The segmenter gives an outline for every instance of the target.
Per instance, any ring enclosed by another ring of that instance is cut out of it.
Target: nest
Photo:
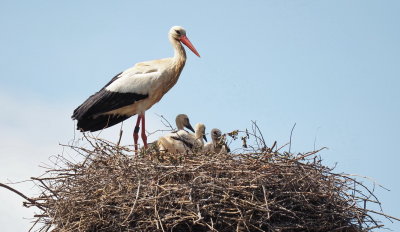
[[[332,169],[323,165],[316,151],[295,155],[270,149],[244,154],[224,154],[162,155],[155,151],[135,155],[131,148],[119,146],[105,140],[89,138],[90,147],[66,146],[84,157],[84,162],[76,162],[68,160],[63,156],[59,156],[56,162],[57,168],[50,169],[41,177],[33,178],[41,190],[40,196],[30,199],[25,206],[36,206],[42,209],[42,213],[37,215],[36,227],[41,231],[181,231],[272,231],[276,232],[295,231],[323,232],[330,231],[369,231],[382,226],[371,215],[371,211],[364,207],[366,202],[379,203],[372,193],[356,180],[346,175],[333,173]]]

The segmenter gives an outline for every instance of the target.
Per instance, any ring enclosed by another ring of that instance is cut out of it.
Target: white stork
[[[204,145],[203,150],[205,152],[219,153],[224,154],[226,154],[231,151],[230,150],[226,143],[224,137],[223,139],[222,134],[220,130],[216,128],[215,128],[211,130],[211,137],[212,141]]]
[[[178,153],[183,153],[187,152],[190,153],[202,150],[204,145],[203,139],[207,141],[205,134],[205,124],[198,123],[195,127],[195,134],[188,133],[184,130],[180,130],[176,132],[173,132],[162,137],[158,139],[157,144],[161,152]]]
[[[185,64],[186,60],[186,53],[184,48],[181,43],[185,45],[195,54],[200,58],[200,55],[187,37],[185,29],[180,26],[173,26],[169,32],[169,39],[174,49],[174,57],[148,61],[135,64],[134,66],[118,74],[98,92],[88,98],[88,99],[73,111],[72,119],[77,119],[77,129],[83,131],[97,131],[114,125],[125,120],[134,115],[138,115],[133,135],[136,152],[139,137],[140,123],[142,127],[141,135],[145,148],[147,148],[147,137],[145,131],[145,111],[160,100],[176,83]]]

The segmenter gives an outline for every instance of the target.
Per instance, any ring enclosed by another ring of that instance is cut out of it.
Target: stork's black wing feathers
[[[103,89],[91,96],[82,104],[77,108],[74,111],[72,118],[79,120],[86,117],[90,117],[120,108],[126,106],[130,105],[137,101],[147,98],[148,97],[147,93],[146,95],[133,93],[123,93],[113,92]]]
[[[100,115],[96,117],[88,117],[79,119],[77,125],[77,129],[83,131],[90,131],[92,132],[104,129],[110,127],[123,121],[131,117],[132,116],[122,115]]]
[[[118,123],[128,118],[133,115],[100,115],[104,113],[133,104],[137,101],[147,98],[149,96],[146,94],[128,93],[124,93],[112,92],[104,89],[114,81],[119,78],[120,74],[118,74],[107,84],[99,91],[88,98],[88,99],[73,111],[72,119],[78,120],[78,129],[85,131],[95,131],[109,127]]]

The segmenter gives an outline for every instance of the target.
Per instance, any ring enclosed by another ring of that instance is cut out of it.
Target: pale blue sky
[[[2,108],[0,119],[0,155],[2,166],[0,172],[1,182],[23,180],[44,172],[38,165],[47,162],[48,157],[62,151],[58,143],[67,143],[74,138],[74,124],[70,119],[73,109],[110,80],[114,75],[138,62],[172,56],[173,52],[167,38],[168,29],[174,25],[184,26],[190,39],[201,55],[200,59],[188,51],[188,59],[180,80],[162,100],[147,112],[149,129],[157,129],[161,126],[156,115],[160,113],[172,121],[177,113],[187,113],[193,123],[204,122],[208,130],[217,127],[224,131],[249,128],[251,120],[256,120],[270,145],[276,140],[281,145],[289,141],[290,129],[297,123],[293,136],[292,150],[303,153],[314,149],[314,140],[317,147],[326,146],[330,149],[320,153],[328,166],[337,163],[337,171],[371,177],[392,191],[377,190],[385,212],[400,218],[399,156],[397,148],[399,143],[400,119],[400,1],[353,1],[343,0],[327,1],[278,0],[271,1],[202,1],[194,4],[183,1],[0,1],[0,101]],[[22,231],[28,228],[29,221],[21,218],[32,216],[31,211],[21,207],[21,199],[0,189],[1,200],[7,202],[0,206],[0,224],[8,231]],[[124,124],[125,133],[124,140],[131,144],[133,117]],[[111,139],[117,137],[118,127],[103,133]],[[385,220],[387,227],[400,232],[400,222],[390,223]],[[33,193],[31,184],[23,184],[20,189]]]

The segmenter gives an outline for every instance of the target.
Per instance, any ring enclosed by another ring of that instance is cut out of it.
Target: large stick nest
[[[59,156],[56,163],[57,168],[50,169],[41,177],[33,178],[43,192],[37,197],[26,203],[27,207],[34,205],[43,209],[41,214],[36,215],[41,231],[216,231],[309,231],[313,232],[340,231],[368,231],[381,226],[372,218],[368,209],[364,208],[364,202],[378,202],[370,191],[354,179],[346,175],[333,173],[331,168],[322,165],[317,151],[294,155],[286,152],[282,153],[270,149],[246,154],[228,154],[164,155],[154,152],[137,155],[127,147],[122,147],[102,139],[88,139],[90,147],[66,146],[84,157],[84,162],[69,161],[63,156]]]

